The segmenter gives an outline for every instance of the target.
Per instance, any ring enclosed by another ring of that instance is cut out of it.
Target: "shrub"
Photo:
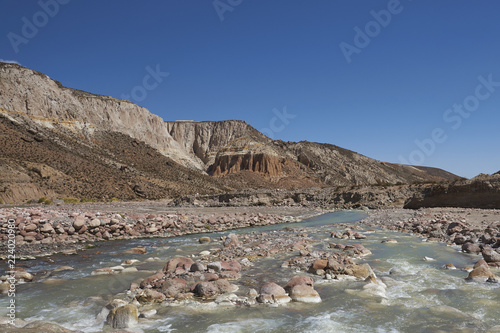
[[[80,200],[76,198],[64,198],[63,201],[65,203],[76,203],[80,202]]]
[[[81,198],[80,202],[84,203],[89,202],[97,202],[97,200],[92,198]]]
[[[4,204],[4,202],[0,197],[0,204]]]
[[[49,199],[43,196],[44,197],[41,197],[38,201],[38,203],[42,203],[46,205],[51,205],[53,203],[52,200]]]
[[[115,197],[113,197],[112,199],[111,197],[111,202],[119,202],[119,199]]]

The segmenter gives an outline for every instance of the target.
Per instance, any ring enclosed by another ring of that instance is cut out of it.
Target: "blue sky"
[[[500,137],[500,66],[500,3],[492,1],[432,0],[351,1],[243,0],[190,1],[72,0],[0,0],[0,59],[17,61],[22,65],[42,72],[70,87],[119,98],[125,96],[166,120],[209,120],[242,119],[276,139],[291,141],[303,140],[332,143],[379,160],[398,163],[404,161],[415,164],[439,167],[465,177],[500,171],[500,156],[497,149]],[[145,77],[158,70],[156,77]],[[28,29],[31,23],[37,31]]]

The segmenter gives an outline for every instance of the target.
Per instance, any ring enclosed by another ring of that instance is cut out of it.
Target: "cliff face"
[[[39,124],[48,128],[53,128],[55,124],[62,125],[76,134],[88,137],[97,129],[122,133],[142,141],[155,148],[165,155],[187,166],[200,168],[168,133],[168,127],[160,117],[151,113],[146,109],[127,101],[106,96],[102,96],[64,87],[44,74],[13,64],[0,63],[0,112],[9,117],[24,116]]]
[[[500,174],[488,175],[482,174],[468,180],[461,180],[449,183],[436,185],[431,185],[425,186],[422,190],[415,193],[405,204],[405,208],[416,209],[423,207],[454,207],[473,208],[496,209],[500,209]]]

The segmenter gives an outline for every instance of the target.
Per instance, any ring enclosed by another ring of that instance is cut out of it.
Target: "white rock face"
[[[51,128],[57,125],[62,125],[78,134],[83,134],[86,138],[93,133],[95,129],[119,132],[145,142],[165,155],[186,166],[201,170],[205,169],[202,165],[183,150],[179,144],[169,134],[167,123],[160,117],[151,113],[145,108],[139,106],[129,101],[106,96],[97,95],[64,87],[44,74],[13,64],[0,63],[0,112],[12,119],[18,116],[25,116],[41,125]]]

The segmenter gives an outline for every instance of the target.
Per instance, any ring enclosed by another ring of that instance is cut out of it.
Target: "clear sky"
[[[22,65],[42,72],[70,87],[119,98],[125,97],[167,120],[209,120],[242,119],[273,138],[288,141],[304,140],[331,143],[383,161],[400,162],[439,167],[466,177],[500,170],[498,147],[500,140],[500,1],[430,0],[303,1],[295,0],[154,0],[150,1],[114,0],[0,0],[0,59],[16,61]]]

